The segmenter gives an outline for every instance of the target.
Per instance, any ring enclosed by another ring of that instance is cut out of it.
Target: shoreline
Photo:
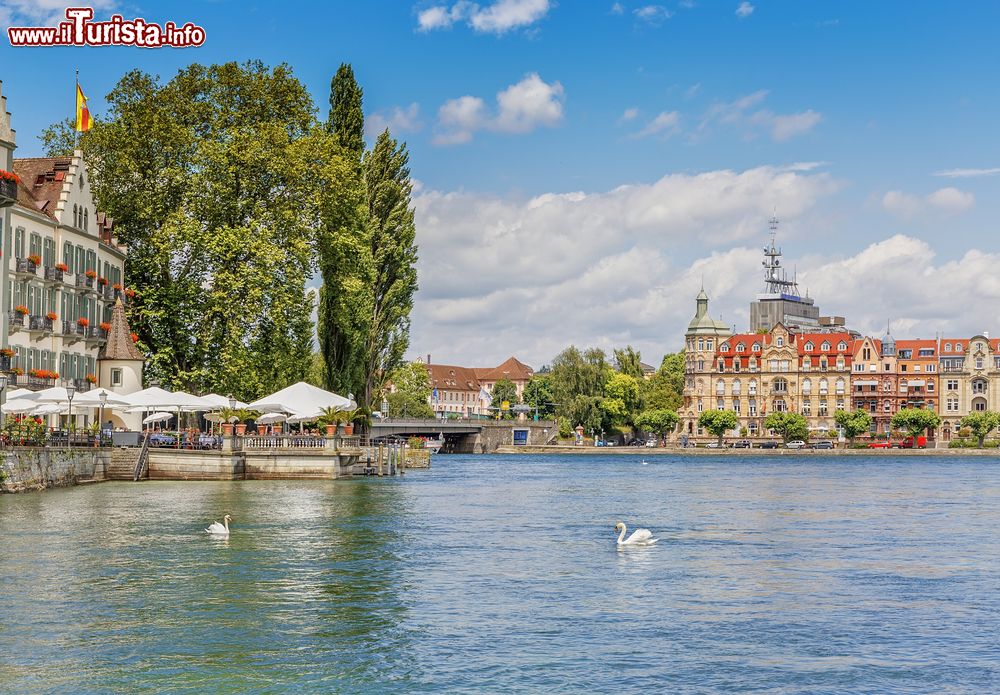
[[[568,455],[628,455],[644,457],[649,456],[728,456],[732,457],[755,456],[852,456],[873,457],[898,456],[967,456],[1000,457],[1000,449],[968,449],[964,448],[946,449],[752,449],[722,449],[667,447],[650,448],[642,447],[605,447],[544,445],[519,446],[503,445],[493,453],[507,455],[513,454]]]

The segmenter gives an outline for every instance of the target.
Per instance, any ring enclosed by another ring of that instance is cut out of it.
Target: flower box
[[[45,317],[49,319],[49,320],[54,321],[57,319],[57,314],[54,312],[48,312]]]
[[[24,305],[19,305],[14,308],[15,312],[22,315],[25,315],[29,313],[29,308]]]
[[[92,270],[88,270],[84,273],[85,277],[86,277],[92,280],[97,277],[97,275],[96,271]]]
[[[15,355],[15,351],[13,349],[7,348],[2,348],[4,349],[0,349],[0,355],[8,357],[12,357]]]
[[[102,331],[106,332],[110,331],[111,325],[110,323],[106,322],[102,322],[99,326]]]
[[[104,277],[98,277],[97,281],[99,285],[104,286],[108,285],[108,279]]]
[[[78,326],[85,327],[89,326],[89,321],[88,319],[84,317],[79,317],[76,322]]]
[[[112,289],[116,291],[121,291],[123,288],[121,284],[119,283],[115,283],[112,285]]]
[[[68,272],[69,268],[67,264],[63,263],[59,263],[54,266],[56,270],[58,270],[62,272]]]
[[[92,374],[88,374],[85,376],[85,380],[91,384],[95,384],[97,383],[97,379],[96,375]]]
[[[19,180],[17,176],[11,172],[0,169],[0,208],[8,207],[14,205],[17,198],[17,185]]]

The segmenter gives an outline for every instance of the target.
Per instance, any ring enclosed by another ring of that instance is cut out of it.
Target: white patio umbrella
[[[287,419],[287,415],[283,413],[267,413],[255,419],[257,424],[274,424],[282,422]]]
[[[198,397],[184,392],[170,392],[158,387],[151,387],[131,394],[118,396],[128,402],[130,406],[123,408],[128,412],[154,411],[164,409],[178,409],[199,408],[207,411],[213,407]]]
[[[27,395],[34,393],[34,392],[27,389],[21,388],[17,388],[6,392],[6,398],[9,400],[13,400],[17,399],[22,398]]]
[[[101,403],[100,399],[102,394],[106,395],[105,407],[110,408],[130,406],[131,404],[128,400],[128,396],[116,393],[104,388],[96,388],[80,394],[74,397],[73,403],[82,407],[100,407]]]
[[[174,417],[174,414],[165,412],[157,412],[148,416],[142,420],[142,424],[149,424],[157,422],[166,421]]]
[[[199,397],[205,402],[211,404],[212,409],[214,410],[231,407],[230,401],[228,397],[213,393],[212,393]],[[242,409],[248,407],[247,403],[235,399],[235,408]]]
[[[45,403],[68,403],[69,399],[67,391],[63,386],[52,387],[23,396],[24,399],[34,401],[38,404]],[[73,401],[76,402],[76,396]]]
[[[277,412],[284,413],[307,420],[314,419],[320,416],[325,408],[349,409],[351,401],[343,397],[303,382],[299,382],[295,384],[249,404],[249,408],[265,412]]]
[[[36,405],[35,409],[30,414],[34,416],[45,416],[59,414],[67,410],[62,405],[55,403],[46,403],[48,404]]]
[[[3,406],[3,412],[6,414],[22,414],[27,413],[40,406],[37,401],[20,398],[6,402]]]

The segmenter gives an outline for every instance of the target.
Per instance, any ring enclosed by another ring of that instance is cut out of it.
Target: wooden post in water
[[[407,442],[402,444],[403,449],[399,468],[399,475],[403,475],[405,470],[406,460],[408,454],[409,448]]]
[[[384,446],[382,442],[379,445],[377,458],[378,462],[378,476],[381,477],[383,473],[383,448]]]

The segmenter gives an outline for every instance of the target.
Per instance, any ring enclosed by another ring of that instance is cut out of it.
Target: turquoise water
[[[768,459],[731,457],[678,459],[615,455],[606,457],[435,457],[434,469],[395,479],[317,482],[113,483],[0,498],[0,692],[118,692],[582,692],[979,693],[1000,691],[1000,464],[989,458]],[[649,527],[664,540],[652,548],[616,549],[612,527],[618,520]],[[199,531],[227,511],[235,517],[229,541],[211,539]]]

